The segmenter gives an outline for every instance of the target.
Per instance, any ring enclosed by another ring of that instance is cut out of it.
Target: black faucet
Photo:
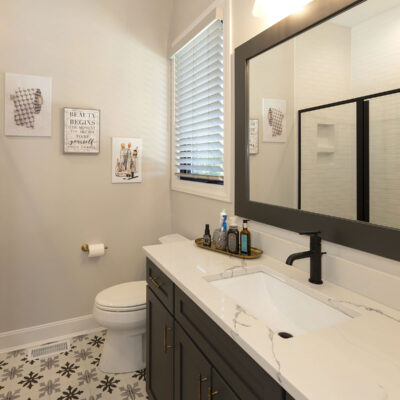
[[[310,258],[310,275],[309,282],[316,284],[321,284],[323,283],[321,275],[322,275],[321,260],[323,254],[327,254],[325,252],[321,252],[321,239],[320,232],[304,232],[299,235],[310,235],[310,251],[295,253],[289,256],[285,263],[292,266],[294,261],[299,259]]]

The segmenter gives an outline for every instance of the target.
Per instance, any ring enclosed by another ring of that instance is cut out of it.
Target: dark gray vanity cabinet
[[[151,290],[147,287],[147,335],[146,339],[147,381],[147,391],[150,398],[154,400],[174,400],[173,385],[173,373],[174,361],[173,344],[173,329],[174,321],[173,317]]]
[[[175,327],[175,363],[174,367],[175,377],[175,400],[183,400],[187,399],[208,400],[208,388],[211,384],[211,365],[205,357],[180,326],[176,322]]]
[[[287,400],[291,399],[276,381],[272,378],[234,341],[213,321],[161,271],[151,261],[147,260],[147,326],[146,339],[147,367],[146,378],[147,390],[150,400]]]
[[[195,399],[202,400],[217,399],[230,400],[240,400],[226,382],[206,358],[177,322],[175,325],[175,364],[174,368],[175,376],[175,400]]]
[[[220,375],[214,368],[212,371],[212,385],[208,389],[210,394],[213,398],[227,400],[240,400],[231,389],[224,379]]]

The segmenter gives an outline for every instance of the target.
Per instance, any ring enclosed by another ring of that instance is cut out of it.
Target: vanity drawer
[[[146,263],[146,280],[149,286],[154,293],[170,312],[173,313],[174,309],[174,289],[173,291],[174,284],[151,260],[147,258]]]
[[[202,310],[187,296],[175,285],[175,316],[176,320],[184,329],[200,349],[207,357],[211,363],[224,377],[241,400],[281,400],[286,399],[286,393],[277,382],[262,369],[251,357]]]

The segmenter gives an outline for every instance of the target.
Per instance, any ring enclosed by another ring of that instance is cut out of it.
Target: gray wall
[[[145,259],[141,249],[143,245],[156,242],[157,238],[171,231],[169,183],[168,85],[168,64],[166,56],[172,0],[38,0],[2,0],[0,4],[0,93],[4,91],[4,72],[53,76],[53,118],[51,138],[4,137],[4,97],[0,96],[0,324],[0,332],[51,322],[91,313],[94,297],[101,289],[117,283],[144,278]],[[101,110],[101,153],[97,155],[62,155],[62,107],[92,107]],[[111,136],[140,137],[144,141],[143,184],[111,185]],[[82,242],[105,242],[110,248],[105,257],[90,260],[80,249]]]

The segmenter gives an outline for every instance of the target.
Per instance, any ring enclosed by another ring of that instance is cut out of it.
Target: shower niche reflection
[[[342,105],[324,106],[309,110],[300,110],[298,115],[299,121],[299,153],[298,208],[327,215],[353,219],[357,219],[357,119],[356,106],[352,103]]]
[[[388,226],[400,226],[400,201],[398,197],[400,186],[397,182],[400,178],[399,162],[400,154],[400,89],[389,92],[375,94],[351,100],[346,100],[338,104],[329,104],[298,111],[299,128],[298,142],[299,148],[298,209]]]
[[[323,23],[248,60],[248,119],[259,121],[260,131],[257,154],[248,154],[249,170],[249,201],[280,206],[341,218],[361,221],[400,229],[400,0],[369,0]],[[279,142],[267,140],[262,135],[266,119],[262,103],[266,100],[285,103],[285,139]]]

